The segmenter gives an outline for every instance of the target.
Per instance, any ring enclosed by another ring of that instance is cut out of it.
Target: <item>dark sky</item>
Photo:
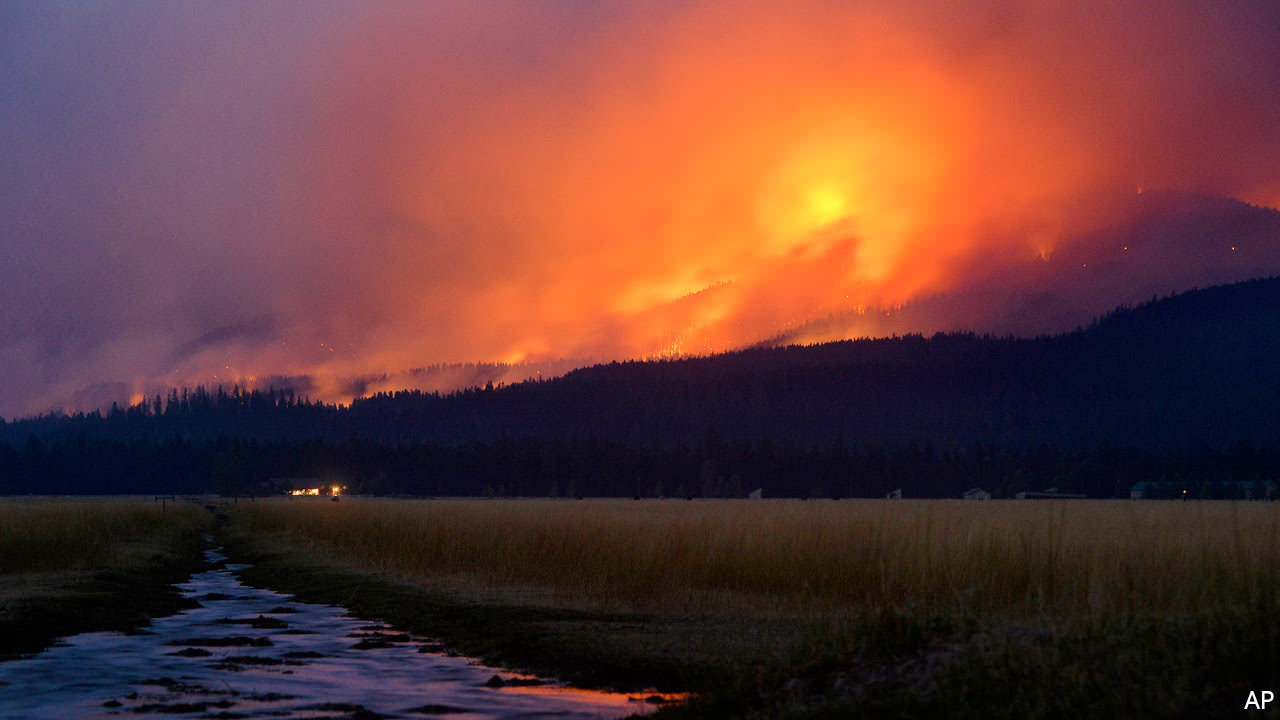
[[[941,2],[686,3],[5,2],[0,10],[0,416],[110,403],[173,384],[307,374],[325,399],[343,399],[336,379],[449,361],[538,361],[558,357],[627,357],[726,349],[838,308],[895,303],[964,288],[990,275],[990,258],[1025,259],[1063,246],[1115,220],[1117,200],[1142,186],[1224,194],[1276,207],[1280,193],[1280,5],[1263,2]]]

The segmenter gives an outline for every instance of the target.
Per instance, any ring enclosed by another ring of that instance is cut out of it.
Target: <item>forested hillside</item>
[[[734,494],[740,487],[773,484],[791,494],[876,494],[906,483],[922,494],[944,494],[980,478],[993,485],[1079,480],[1095,492],[1111,492],[1136,480],[1172,474],[1229,474],[1239,480],[1278,472],[1271,459],[1280,425],[1280,280],[1266,279],[1195,291],[1120,310],[1072,333],[1028,339],[952,334],[847,341],[808,347],[758,348],[704,358],[603,364],[558,378],[440,395],[413,391],[375,395],[342,407],[311,403],[289,391],[185,390],[105,413],[28,419],[0,425],[0,492],[75,492],[248,487],[268,475],[337,473],[377,490],[423,493],[599,494]],[[1205,464],[1218,453],[1219,468]]]

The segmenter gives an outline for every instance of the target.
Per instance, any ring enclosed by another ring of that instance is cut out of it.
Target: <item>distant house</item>
[[[762,488],[757,488],[749,493],[748,496],[749,499],[757,500],[762,499]]]
[[[1224,485],[1215,488],[1211,482],[1207,487],[1202,485],[1198,490],[1189,483],[1180,480],[1174,481],[1162,480],[1160,481],[1146,481],[1137,483],[1130,488],[1130,499],[1190,499],[1206,497],[1222,496]]]
[[[902,499],[902,489],[898,488],[889,492],[886,496],[886,499]]]
[[[989,500],[992,498],[992,494],[987,490],[980,488],[971,488],[963,493],[962,497],[966,500]]]
[[[347,486],[331,485],[316,478],[272,478],[267,481],[272,490],[278,493],[293,496],[311,496],[328,495],[337,496],[346,491]]]
[[[1088,497],[1084,494],[1060,492],[1057,487],[1052,487],[1040,492],[1030,491],[1017,492],[1014,498],[1022,500],[1045,499],[1085,499]]]

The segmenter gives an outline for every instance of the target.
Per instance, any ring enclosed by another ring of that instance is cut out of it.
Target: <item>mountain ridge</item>
[[[378,393],[343,407],[304,402],[291,393],[207,391],[199,409],[169,402],[103,414],[41,417],[0,424],[0,438],[15,447],[31,435],[62,439],[82,435],[120,438],[227,437],[262,440],[340,440],[354,436],[377,442],[432,442],[452,444],[526,435],[544,439],[592,437],[632,444],[692,442],[714,432],[727,439],[771,438],[786,442],[823,443],[838,435],[854,441],[894,444],[924,441],[948,443],[990,442],[1019,446],[1108,442],[1158,448],[1199,441],[1218,444],[1244,440],[1271,444],[1280,434],[1280,371],[1270,359],[1280,355],[1280,277],[1190,291],[1116,310],[1073,332],[1027,338],[959,333],[915,334],[800,346],[750,348],[705,357],[614,362],[574,370],[561,377],[440,394],[408,391]]]

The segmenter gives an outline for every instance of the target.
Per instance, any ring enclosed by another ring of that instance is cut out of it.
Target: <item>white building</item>
[[[1077,493],[1067,493],[1061,492],[1055,487],[1051,487],[1041,492],[1027,491],[1018,492],[1014,497],[1020,500],[1043,499],[1086,499],[1086,495]]]

